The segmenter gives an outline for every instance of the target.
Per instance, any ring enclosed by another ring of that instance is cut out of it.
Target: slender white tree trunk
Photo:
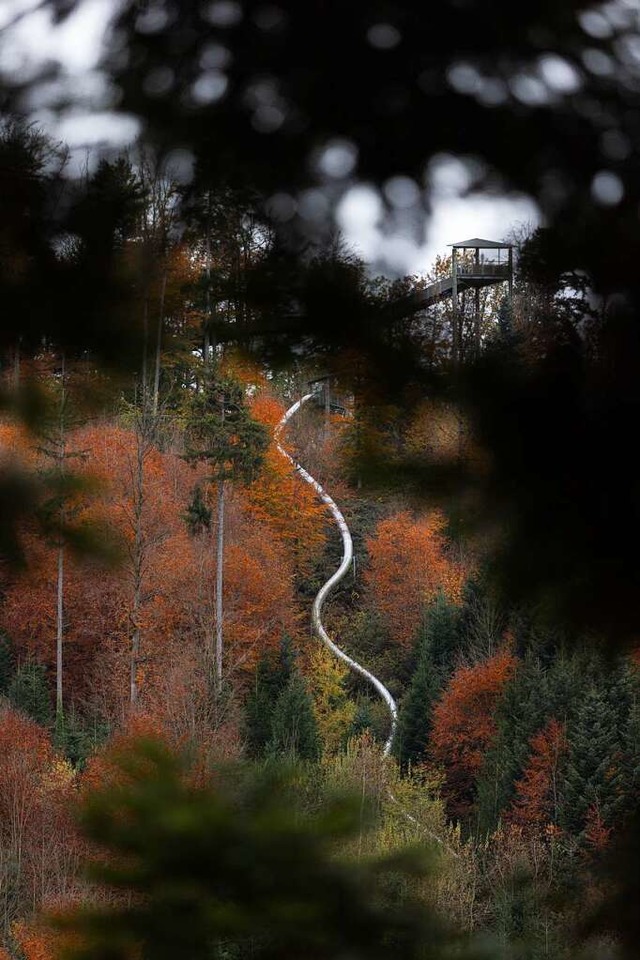
[[[216,566],[216,630],[215,663],[216,685],[219,693],[221,689],[223,672],[223,583],[224,561],[224,532],[225,510],[225,481],[221,479],[218,483],[217,500],[217,543]]]
[[[143,398],[142,421],[137,427],[136,448],[136,460],[133,479],[133,516],[134,526],[133,563],[133,597],[131,615],[132,628],[130,659],[130,704],[133,708],[137,703],[139,691],[138,676],[138,668],[140,663],[141,645],[140,611],[142,602],[142,592],[146,545],[143,526],[145,497],[144,475],[145,457],[148,443],[145,401]]]
[[[57,582],[57,621],[56,644],[56,715],[59,720],[63,714],[63,614],[64,610],[63,606],[64,592],[64,548],[61,543],[58,549]]]
[[[142,388],[143,396],[146,397],[147,389],[148,343],[148,295],[145,289],[143,305],[143,342],[142,365]]]
[[[13,364],[13,381],[14,389],[18,389],[20,384],[21,372],[21,355],[20,340],[18,340],[14,349]]]
[[[65,517],[65,509],[63,501],[60,507],[59,517],[60,525],[60,538],[58,546],[57,577],[56,634],[56,716],[59,720],[63,715],[63,651],[64,629],[64,544],[62,538],[62,533]],[[61,390],[59,412],[59,420],[58,451],[60,479],[64,476],[66,449],[65,422],[65,406],[66,402],[65,387],[65,358],[63,354],[61,368]]]
[[[211,237],[210,233],[211,211],[211,195],[209,191],[208,196],[208,213],[205,240],[205,270],[206,280],[205,303],[205,325],[203,345],[203,360],[206,365],[211,361],[211,325],[212,309],[211,286]]]
[[[161,363],[161,357],[162,337],[164,318],[164,309],[167,280],[167,269],[165,264],[162,280],[159,309],[159,313],[157,333],[155,355],[154,385],[153,394],[153,417],[156,418],[158,414],[159,402],[159,394]]]

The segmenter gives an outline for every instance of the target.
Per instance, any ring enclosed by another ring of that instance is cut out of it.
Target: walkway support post
[[[454,366],[458,366],[460,359],[460,333],[458,307],[457,261],[457,249],[454,247],[452,251],[452,314],[453,336],[453,358]]]

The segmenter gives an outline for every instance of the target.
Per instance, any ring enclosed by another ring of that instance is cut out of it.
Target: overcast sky
[[[20,12],[38,7],[38,0],[0,0],[0,72],[28,78],[42,61],[53,60],[63,64],[69,89],[74,92],[81,91],[85,101],[60,118],[47,104],[53,90],[41,89],[30,104],[34,119],[49,132],[66,142],[72,148],[74,164],[85,164],[88,150],[105,143],[122,146],[132,143],[141,130],[135,119],[115,114],[110,108],[108,85],[95,68],[107,26],[118,0],[85,0],[77,13],[59,26],[53,27],[49,13],[37,9],[10,29],[6,27]],[[437,193],[429,220],[426,240],[418,240],[415,223],[403,225],[392,233],[382,222],[382,201],[372,187],[360,185],[350,190],[342,202],[338,214],[340,225],[351,248],[378,269],[393,274],[427,272],[437,254],[447,254],[447,245],[475,236],[501,241],[519,224],[537,224],[538,216],[535,204],[526,197],[464,195],[468,187],[468,178],[463,165],[441,157],[431,169],[436,181]]]

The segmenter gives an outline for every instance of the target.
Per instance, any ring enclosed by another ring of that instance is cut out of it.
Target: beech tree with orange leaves
[[[294,564],[297,569],[305,569],[319,553],[326,540],[326,507],[317,497],[311,487],[301,481],[292,465],[278,450],[273,437],[273,432],[285,412],[284,405],[262,390],[254,399],[251,406],[252,415],[269,429],[271,437],[259,474],[245,491],[247,505],[251,516],[264,525],[285,544]]]
[[[482,768],[486,751],[496,733],[495,711],[506,684],[516,669],[517,659],[508,649],[503,649],[492,657],[476,665],[459,667],[453,675],[434,711],[429,750],[431,758],[443,767],[445,774],[443,792],[451,817],[459,819],[467,815],[473,807],[475,796],[475,783]]]
[[[99,520],[109,528],[109,540],[119,543],[123,564],[107,571],[96,563],[69,563],[66,570],[65,591],[66,670],[74,679],[68,684],[70,702],[87,695],[87,686],[102,659],[102,669],[108,673],[109,649],[113,644],[120,650],[130,642],[130,661],[137,661],[142,634],[144,607],[155,588],[148,580],[150,553],[161,548],[170,531],[180,525],[181,500],[188,488],[188,468],[183,464],[182,489],[168,480],[170,458],[162,455],[148,442],[131,431],[104,424],[77,430],[69,439],[69,449],[86,452],[85,470],[99,486],[96,495],[81,504],[78,523]],[[35,536],[31,538],[30,566],[11,583],[2,612],[4,626],[15,641],[19,654],[51,665],[51,638],[55,636],[55,582],[55,559],[50,548]],[[137,666],[131,668],[130,698],[134,700],[138,685]]]
[[[378,525],[374,536],[367,540],[369,564],[364,576],[370,606],[378,612],[395,642],[407,648],[413,641],[427,605],[441,592],[448,599],[455,602],[460,600],[464,574],[462,567],[448,556],[444,516],[438,511],[414,519],[409,512],[403,511],[381,521]]]
[[[70,804],[75,790],[73,770],[54,750],[50,736],[43,728],[17,711],[0,705],[0,929],[5,938],[15,920],[30,914],[44,904],[68,895],[74,890],[80,852],[80,842],[70,815]]]
[[[567,748],[566,735],[566,725],[552,717],[547,723],[530,741],[531,755],[521,777],[515,785],[515,798],[509,813],[509,819],[527,829],[536,832],[544,832],[557,826],[558,813],[561,787],[559,781],[561,773],[560,765]]]
[[[70,557],[65,570],[65,660],[69,705],[81,708],[88,698],[107,719],[121,721],[129,708],[133,684],[139,706],[158,708],[160,689],[166,691],[165,677],[182,658],[200,676],[199,650],[209,649],[216,624],[216,527],[191,537],[184,517],[195,483],[202,483],[207,468],[201,464],[192,468],[173,452],[161,452],[151,442],[143,451],[133,431],[103,423],[75,431],[69,438],[70,449],[80,449],[88,453],[84,468],[94,479],[94,492],[81,503],[80,521],[100,520],[110,530],[110,540],[120,542],[121,566],[106,568],[95,561],[79,563]],[[243,492],[230,486],[227,495],[226,579],[223,588],[225,627],[227,638],[224,667],[229,679],[242,684],[264,648],[279,644],[283,631],[296,632],[300,616],[293,599],[293,570],[286,544],[252,514]],[[55,671],[56,563],[53,549],[31,532],[26,536],[29,566],[6,582],[0,624],[14,641],[19,662],[31,659]],[[132,631],[139,646],[132,661]]]

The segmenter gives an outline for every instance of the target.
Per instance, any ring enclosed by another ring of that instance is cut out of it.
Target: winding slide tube
[[[287,451],[280,443],[280,434],[289,421],[314,394],[309,392],[288,409],[277,426],[274,433],[277,448],[281,454],[289,460],[300,477],[314,488],[317,495],[328,507],[335,520],[341,535],[343,546],[343,554],[340,566],[320,589],[314,600],[312,610],[312,625],[317,635],[332,653],[348,665],[350,669],[362,676],[371,684],[387,706],[390,716],[390,732],[382,752],[387,757],[391,751],[397,727],[397,706],[393,697],[381,681],[341,649],[329,636],[322,622],[321,615],[324,602],[331,591],[346,575],[353,561],[353,543],[348,526],[343,515],[334,501],[323,488]]]

